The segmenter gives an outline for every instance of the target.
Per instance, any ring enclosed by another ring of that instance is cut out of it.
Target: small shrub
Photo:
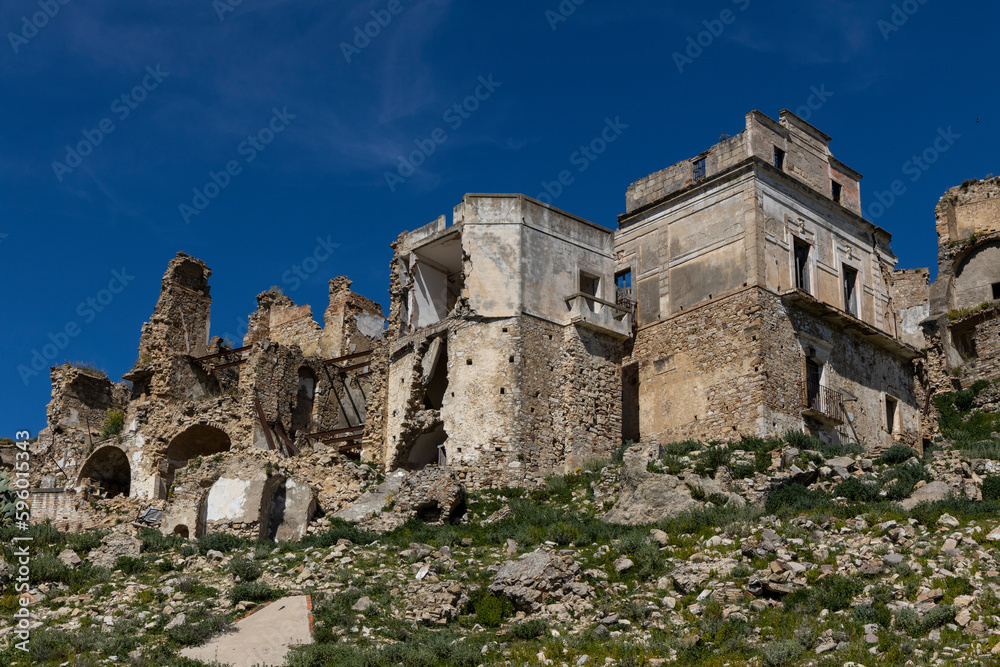
[[[99,438],[103,440],[119,434],[124,430],[124,411],[120,410],[110,410],[107,413],[103,423],[101,432]]]
[[[121,556],[115,560],[114,569],[122,571],[126,575],[132,575],[141,573],[147,570],[148,564],[146,560],[139,557]]]
[[[732,454],[731,450],[725,445],[718,445],[707,449],[701,454],[700,461],[706,470],[714,476],[719,467],[728,465]]]
[[[196,555],[198,551],[194,545],[189,544],[185,544],[180,548],[179,552],[182,557],[187,558]]]
[[[622,464],[626,450],[630,448],[635,442],[631,441],[627,441],[620,446],[612,453],[611,458],[612,463],[617,464]]]
[[[795,513],[828,506],[830,502],[829,497],[821,491],[812,490],[798,484],[789,484],[770,490],[765,503],[765,508],[768,512],[773,513],[780,511]]]
[[[862,624],[870,624],[874,623],[884,628],[889,628],[892,618],[891,613],[885,604],[865,604],[855,607],[853,613],[855,620]]]
[[[916,456],[916,451],[905,445],[898,444],[893,446],[882,454],[880,459],[883,464],[892,465],[898,465]]]
[[[487,628],[495,628],[500,626],[504,619],[513,615],[514,611],[513,606],[507,598],[490,594],[484,587],[470,594],[471,604],[476,614],[478,623]]]
[[[921,625],[919,614],[913,608],[903,608],[897,610],[894,621],[895,627],[901,630],[909,636],[919,636]]]
[[[229,598],[234,604],[241,601],[258,602],[265,602],[274,599],[280,595],[280,591],[271,588],[265,582],[246,582],[236,585],[230,592]]]
[[[988,476],[983,479],[982,492],[983,500],[990,501],[1000,500],[1000,476]]]
[[[832,492],[834,496],[843,497],[853,502],[872,502],[878,499],[879,489],[877,483],[873,482],[866,482],[853,477],[837,485]]]
[[[234,535],[226,533],[211,533],[198,539],[198,548],[202,555],[206,555],[209,550],[215,550],[223,553],[227,553],[243,547],[247,546],[247,541]]]
[[[822,440],[814,436],[808,435],[800,431],[789,430],[784,435],[784,440],[790,446],[802,450],[806,449],[819,451],[826,445]]]
[[[534,619],[513,625],[511,629],[511,633],[515,638],[526,641],[535,639],[540,637],[547,632],[548,628],[547,622],[541,619]]]
[[[803,653],[804,649],[798,642],[790,640],[784,640],[769,643],[764,645],[761,649],[761,656],[768,667],[782,667],[793,662]]]
[[[240,577],[241,581],[250,582],[256,581],[263,574],[263,569],[260,564],[245,558],[238,558],[231,561],[228,567],[231,574]]]

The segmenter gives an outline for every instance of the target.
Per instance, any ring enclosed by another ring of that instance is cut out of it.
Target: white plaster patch
[[[207,521],[224,521],[241,520],[244,515],[244,509],[246,502],[246,494],[251,482],[235,479],[221,478],[212,485],[207,501]]]
[[[385,322],[384,318],[366,313],[356,313],[355,317],[359,331],[366,336],[370,338],[379,338],[383,335]]]

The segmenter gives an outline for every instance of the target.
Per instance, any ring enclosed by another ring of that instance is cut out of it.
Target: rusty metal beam
[[[240,365],[246,364],[247,360],[245,359],[238,360],[240,361],[225,364],[216,366],[212,368],[213,372],[217,370]]]
[[[341,362],[372,355],[372,350],[367,351],[361,352],[343,356],[327,360],[322,363],[325,365],[334,365]]]
[[[251,349],[252,347],[248,346],[225,351],[215,354],[197,358],[192,361],[204,361],[213,359],[244,351]]]
[[[371,362],[365,362],[363,363],[355,364],[350,366],[342,367],[337,367],[337,370],[342,373],[344,373],[366,367],[371,365]]]
[[[265,435],[268,445],[269,451],[274,451],[276,448],[274,444],[271,429],[267,422],[265,414],[258,396],[255,391],[254,399],[255,407],[261,426],[264,430]]]
[[[364,424],[361,425],[321,432],[310,434],[305,437],[310,438],[317,438],[334,435],[338,435],[352,432],[360,429],[364,429]]]

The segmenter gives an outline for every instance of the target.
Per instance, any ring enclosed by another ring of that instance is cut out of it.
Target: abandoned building
[[[211,270],[201,261],[180,253],[169,263],[153,315],[141,330],[138,361],[125,377],[132,385],[113,383],[104,375],[66,365],[52,369],[53,396],[48,415],[48,428],[39,435],[35,486],[36,520],[83,521],[85,495],[108,498],[120,495],[165,503],[161,526],[164,531],[196,537],[215,527],[260,537],[301,535],[316,506],[315,493],[304,480],[273,471],[266,456],[253,457],[254,452],[289,458],[314,442],[331,443],[339,454],[359,451],[371,381],[368,369],[373,348],[383,333],[384,321],[379,305],[352,292],[347,278],[330,280],[330,302],[321,328],[313,319],[309,306],[297,306],[277,289],[260,294],[242,347],[230,350],[219,338],[209,338]],[[123,427],[112,436],[101,432],[109,410],[121,410]],[[90,492],[80,495],[73,493],[74,488]]]
[[[861,217],[860,174],[834,158],[829,149],[830,137],[786,110],[777,122],[756,111],[747,115],[745,130],[698,155],[631,184],[616,236],[616,279],[623,288],[634,289],[638,306],[634,348],[624,367],[625,404],[638,403],[638,410],[626,407],[626,438],[655,438],[663,442],[687,438],[727,440],[803,429],[830,441],[858,441],[873,449],[917,442],[920,427],[912,362],[920,353],[900,340],[890,290],[895,259],[889,247],[890,235]]]
[[[896,282],[900,296],[898,304],[904,334],[913,344],[926,348],[927,358],[923,370],[927,389],[925,401],[929,404],[931,393],[965,388],[978,380],[1000,380],[1000,178],[989,178],[981,181],[971,180],[948,190],[940,200],[935,210],[938,242],[938,273],[934,282],[930,284],[928,268],[896,272]]]
[[[527,477],[569,470],[591,459],[608,456],[621,442],[620,364],[632,327],[630,310],[615,302],[613,232],[521,195],[469,195],[455,208],[451,225],[444,216],[417,230],[401,234],[394,245],[387,358],[379,400],[386,414],[366,439],[366,457],[389,468],[419,469],[430,463],[450,466],[470,487],[523,483]]]
[[[334,512],[356,499],[373,472],[351,460],[412,475],[404,486],[454,501],[468,489],[522,484],[608,456],[625,441],[727,440],[805,430],[831,442],[855,441],[875,452],[897,443],[917,446],[933,427],[927,418],[932,393],[1000,377],[1000,178],[950,189],[938,205],[939,277],[932,286],[926,269],[896,270],[888,233],[861,217],[860,174],[832,156],[829,136],[786,110],[776,121],[755,110],[747,115],[743,132],[628,186],[625,210],[612,230],[517,194],[467,194],[450,215],[398,236],[389,270],[389,311],[352,291],[348,278],[333,278],[321,327],[308,305],[298,305],[276,288],[259,294],[240,348],[210,335],[210,268],[182,252],[169,262],[153,314],[141,331],[138,359],[121,384],[87,368],[55,366],[48,424],[35,445],[33,519],[80,527],[91,521],[87,500],[134,500],[155,513],[161,531],[194,537],[217,530],[276,540],[298,538],[317,511]]]

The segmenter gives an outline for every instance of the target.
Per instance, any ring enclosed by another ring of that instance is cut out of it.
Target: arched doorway
[[[198,424],[189,427],[173,438],[168,445],[166,452],[166,472],[162,493],[166,495],[173,483],[176,470],[185,467],[192,458],[210,456],[218,453],[230,451],[231,443],[229,436],[221,429],[208,425]]]
[[[125,452],[116,446],[106,446],[98,449],[89,457],[81,470],[79,479],[82,484],[89,480],[99,487],[102,496],[109,498],[122,494],[128,496],[130,492],[131,476],[131,468]]]

